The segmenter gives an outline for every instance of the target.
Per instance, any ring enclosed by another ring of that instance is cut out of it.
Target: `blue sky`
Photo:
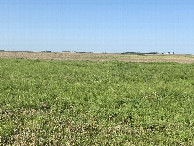
[[[141,52],[152,52],[150,51],[164,52],[187,53],[194,54],[194,0],[0,0],[0,49],[9,50],[19,50],[40,51],[44,50],[59,51],[67,50],[72,51],[110,52],[124,52],[128,51]]]

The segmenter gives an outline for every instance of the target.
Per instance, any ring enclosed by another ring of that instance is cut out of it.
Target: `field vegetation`
[[[64,53],[56,52],[8,52],[4,51],[6,52],[0,52],[0,58],[11,58],[30,59],[57,60],[77,60],[82,61],[80,60],[89,61],[116,61],[135,62],[169,62],[188,63],[194,63],[194,55],[188,55],[190,54],[185,55],[181,54],[183,55],[173,54],[174,55],[163,54],[130,54],[110,53],[91,53],[67,52],[62,52]]]
[[[15,59],[0,59],[0,144],[3,145],[194,145],[194,64],[167,63],[141,63],[114,61],[94,62],[96,61],[66,61]]]

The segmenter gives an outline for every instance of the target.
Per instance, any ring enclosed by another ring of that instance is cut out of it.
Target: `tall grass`
[[[131,63],[114,61],[104,62],[76,61],[48,61],[17,59],[0,59],[0,144],[11,145],[114,145],[193,145],[194,129],[194,64],[162,63]]]

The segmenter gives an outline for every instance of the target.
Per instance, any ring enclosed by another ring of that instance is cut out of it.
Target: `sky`
[[[0,50],[15,51],[45,51],[45,50],[58,52],[65,51],[79,51],[119,53],[120,52],[174,52],[180,54],[194,54],[194,0],[0,0]]]

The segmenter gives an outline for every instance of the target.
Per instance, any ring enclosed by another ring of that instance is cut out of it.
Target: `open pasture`
[[[55,52],[0,52],[0,58],[14,58],[33,59],[52,60],[68,60],[87,61],[116,61],[135,62],[169,62],[188,63],[194,63],[194,55],[180,55],[176,54],[172,55],[164,54],[147,54],[141,55],[129,54],[109,53],[92,53],[68,52],[61,52],[63,53]]]
[[[194,63],[186,64],[161,62],[143,63],[112,61],[70,61],[27,59],[8,59],[2,58],[0,61],[0,144],[5,145],[103,145],[193,145],[194,131]],[[104,56],[111,58],[120,56]],[[38,59],[52,59],[50,58],[40,58]],[[179,57],[184,60],[184,56]],[[20,57],[21,58],[31,58],[29,57]]]

